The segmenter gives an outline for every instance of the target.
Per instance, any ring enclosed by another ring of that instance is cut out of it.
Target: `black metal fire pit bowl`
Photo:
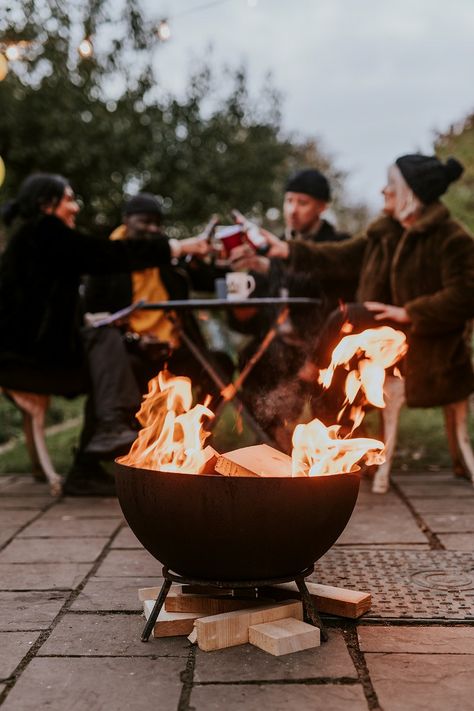
[[[339,474],[330,476],[287,478],[231,477],[161,472],[137,468],[116,463],[116,484],[119,501],[128,524],[145,548],[167,568],[184,577],[203,580],[240,581],[290,577],[312,566],[338,539],[348,522],[356,502],[360,477],[356,474]]]

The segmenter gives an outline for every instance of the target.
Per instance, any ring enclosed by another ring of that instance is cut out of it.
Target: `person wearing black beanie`
[[[452,157],[448,158],[446,163],[442,163],[436,156],[426,156],[419,154],[408,154],[398,158],[395,162],[408,185],[424,205],[429,205],[439,199],[446,191],[451,183],[460,178],[464,170],[463,165],[456,159]]]
[[[474,239],[464,226],[454,219],[440,198],[463,171],[461,163],[452,157],[444,163],[434,156],[409,154],[399,157],[389,169],[387,183],[383,190],[384,212],[368,227],[365,235],[338,244],[320,244],[297,241],[285,243],[266,234],[271,256],[285,260],[289,268],[324,274],[341,290],[346,280],[358,276],[357,302],[331,314],[317,341],[313,345],[313,354],[301,372],[301,377],[315,379],[314,364],[317,369],[327,367],[329,354],[340,339],[343,323],[350,322],[353,334],[386,323],[402,329],[407,334],[408,350],[402,365],[406,400],[409,407],[443,406],[464,401],[474,390],[474,378],[469,345],[465,337],[466,327],[474,315]],[[316,392],[313,413],[328,425],[334,424],[340,403],[332,401],[325,412],[320,394]],[[388,486],[388,480],[373,490],[382,493]]]

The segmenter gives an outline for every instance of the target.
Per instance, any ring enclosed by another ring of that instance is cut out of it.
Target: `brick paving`
[[[364,580],[384,579],[384,563],[396,562],[400,584],[391,578],[389,588],[378,596],[373,611],[356,622],[326,617],[330,640],[320,648],[276,658],[248,645],[205,654],[183,638],[151,639],[147,645],[139,642],[143,621],[136,589],[160,584],[161,566],[142,548],[125,522],[116,499],[50,499],[44,485],[33,483],[29,477],[11,475],[0,478],[0,705],[3,711],[64,711],[152,711],[258,710],[391,711],[474,709],[474,566],[469,563],[474,547],[474,487],[446,472],[397,475],[395,488],[385,496],[372,495],[364,481],[354,515],[336,547],[317,564],[315,580],[347,575],[365,589]],[[403,593],[410,600],[417,600],[413,609],[393,617],[394,599]],[[429,622],[416,612],[420,596],[430,602]],[[449,620],[444,610],[451,600],[459,602],[455,620]]]

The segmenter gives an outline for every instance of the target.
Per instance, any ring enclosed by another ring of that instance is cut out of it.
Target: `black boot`
[[[114,478],[103,468],[97,459],[81,455],[77,457],[67,475],[63,485],[63,493],[67,496],[116,496]]]
[[[137,437],[137,432],[130,426],[122,422],[114,421],[104,421],[97,424],[96,431],[86,445],[84,449],[85,454],[104,459],[109,459],[121,455],[126,454]]]

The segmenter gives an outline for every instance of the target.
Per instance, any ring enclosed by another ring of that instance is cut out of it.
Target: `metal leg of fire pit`
[[[147,642],[157,620],[159,614],[172,584],[171,580],[165,577],[160,593],[156,601],[152,611],[147,621],[142,634],[141,639],[142,642]]]
[[[306,586],[304,578],[297,576],[295,580],[302,599],[305,621],[314,626],[320,629],[321,640],[325,643],[328,639],[328,634],[316,609],[310,594]]]

